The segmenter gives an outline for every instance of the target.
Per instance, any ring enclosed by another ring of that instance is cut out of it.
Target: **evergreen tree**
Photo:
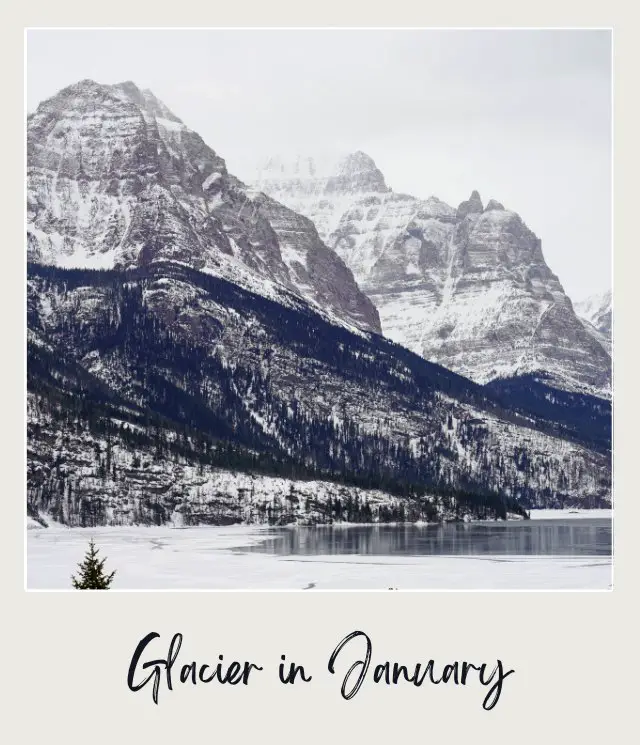
[[[103,569],[106,558],[100,559],[97,558],[99,551],[95,546],[93,539],[91,539],[89,545],[84,561],[78,565],[79,573],[79,577],[72,576],[73,585],[75,589],[96,589],[98,590],[109,589],[112,581],[115,575],[115,570],[107,575]]]

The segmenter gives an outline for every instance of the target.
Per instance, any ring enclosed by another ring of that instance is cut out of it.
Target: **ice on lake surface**
[[[273,529],[267,540],[252,544],[242,550],[280,555],[313,555],[436,556],[513,555],[523,556],[546,555],[579,556],[610,556],[612,548],[612,520],[604,518],[587,518],[579,520],[569,518],[544,520],[472,523],[453,523],[442,525],[400,525],[300,527],[293,529]]]
[[[191,528],[157,527],[41,528],[27,531],[27,588],[32,589],[71,589],[70,576],[84,556],[89,539],[93,537],[106,561],[105,569],[117,571],[113,590],[182,589],[275,590],[292,589],[312,591],[326,589],[387,590],[391,588],[414,590],[606,590],[612,587],[611,520],[585,517],[579,520],[555,519],[555,530],[545,520],[521,522],[438,526],[338,526],[331,528],[271,528],[259,526],[198,527]]]

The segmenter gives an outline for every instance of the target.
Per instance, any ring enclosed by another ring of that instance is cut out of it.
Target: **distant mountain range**
[[[595,295],[574,304],[576,312],[581,319],[587,323],[587,329],[594,328],[600,335],[604,342],[611,345],[612,337],[612,294],[609,290],[608,292]]]
[[[389,308],[371,289],[381,254],[367,269],[347,259],[345,244],[328,247],[321,238],[326,228],[230,175],[222,158],[150,93],[128,83],[110,86],[84,80],[42,103],[27,122],[28,510],[35,519],[83,525],[147,523],[314,522],[437,519],[522,515],[528,506],[610,505],[610,401],[592,395],[607,353],[576,318],[556,279],[549,276],[531,234],[497,205],[480,208],[476,196],[455,211],[432,200],[414,236],[417,242],[399,253],[413,256],[426,288],[428,275],[448,288],[452,318],[461,318],[458,297],[475,276],[483,276],[469,297],[494,290],[505,310],[504,294],[511,291],[519,313],[544,313],[528,346],[515,332],[530,328],[517,317],[507,326],[496,320],[495,366],[514,375],[489,382],[491,374],[473,373],[478,383],[430,361],[382,336]],[[413,200],[382,190],[381,177],[360,154],[324,186],[347,202],[358,188],[392,204]],[[407,266],[395,276],[388,263],[386,272],[402,303],[413,297],[403,287]],[[468,350],[470,361],[485,359],[489,333],[482,323],[483,335]],[[486,214],[498,237],[477,248]],[[465,357],[452,346],[453,330],[442,337],[452,361]],[[435,254],[446,246],[448,275],[441,277]],[[440,231],[451,236],[427,249],[426,239]],[[517,356],[534,363],[502,367]],[[416,314],[426,307],[415,290]],[[552,334],[557,345],[568,349],[551,354]],[[533,270],[523,268],[527,250]],[[371,254],[368,237],[362,255]],[[501,260],[489,257],[491,245]]]
[[[585,328],[557,278],[546,264],[540,241],[517,214],[493,199],[484,205],[477,191],[455,208],[434,197],[425,200],[392,191],[371,157],[356,151],[332,164],[302,157],[289,161],[274,156],[258,169],[253,186],[313,220],[322,239],[346,262],[361,288],[377,306],[385,335],[420,355],[482,383],[522,375],[543,375],[554,387],[609,397],[611,389],[611,361],[608,344]]]

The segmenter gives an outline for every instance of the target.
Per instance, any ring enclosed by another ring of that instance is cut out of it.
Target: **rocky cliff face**
[[[226,278],[263,295],[286,302],[289,292],[305,298],[317,309],[358,328],[380,331],[379,318],[374,306],[358,288],[349,269],[322,243],[312,222],[247,188],[227,171],[224,161],[149,91],[141,91],[131,82],[110,86],[86,80],[69,87],[40,105],[28,121],[27,138],[28,194],[28,256],[31,261],[69,267],[126,268],[149,265],[159,261],[178,262]]]
[[[379,311],[384,335],[420,354],[482,383],[498,378],[541,372],[558,387],[608,396],[610,392],[610,355],[579,320],[559,281],[546,264],[540,241],[518,215],[493,199],[484,205],[477,191],[455,209],[434,197],[424,200],[390,191],[371,158],[358,152],[334,167],[336,177],[321,172],[310,159],[299,160],[293,168],[274,158],[260,172],[254,186],[312,219],[325,242],[342,258]]]

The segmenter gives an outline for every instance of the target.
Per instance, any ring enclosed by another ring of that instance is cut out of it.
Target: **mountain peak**
[[[362,151],[358,150],[347,154],[333,152],[291,156],[274,155],[256,169],[255,177],[251,179],[255,187],[267,192],[279,191],[303,193],[314,196],[377,193],[387,193],[391,191],[385,182],[384,176],[370,156]]]
[[[336,174],[329,179],[326,186],[326,193],[362,193],[373,192],[382,193],[390,191],[387,186],[383,175],[372,158],[362,151],[358,150],[345,156],[338,165]]]
[[[290,302],[293,294],[339,324],[380,333],[379,317],[372,302],[361,293],[345,264],[322,243],[312,223],[266,197],[258,197],[227,171],[224,161],[194,132],[186,127],[154,94],[130,81],[109,85],[82,80],[41,105],[27,123],[28,154],[28,255],[31,262],[72,267],[128,268],[175,263],[210,272],[268,298]]]
[[[485,212],[492,211],[504,211],[505,209],[503,204],[491,198],[484,209]],[[474,194],[478,194],[475,191]]]
[[[165,119],[177,123],[183,122],[169,110],[169,108],[148,89],[140,89],[133,81],[126,81],[110,87],[120,95],[124,95],[126,99],[137,105],[147,116]]]
[[[483,206],[481,198],[477,190],[473,190],[468,200],[461,202],[458,208],[457,215],[460,220],[469,214],[483,213]]]
[[[95,97],[105,101],[110,100],[117,105],[118,101],[134,104],[143,114],[147,118],[160,118],[178,124],[183,124],[181,120],[171,112],[167,106],[148,89],[141,89],[137,84],[130,80],[114,84],[108,84],[100,83],[87,77],[66,87],[53,96],[49,101],[64,101],[70,98],[78,99],[74,106],[83,106],[85,101],[91,100],[91,106],[95,105]]]
[[[102,87],[102,85],[96,81],[90,78],[85,78],[67,87],[89,88],[92,87]]]
[[[376,169],[377,167],[372,157],[362,151],[358,150],[344,156],[340,164],[340,168],[360,169],[367,170]]]
[[[612,328],[612,294],[610,289],[609,291],[590,296],[583,300],[574,303],[574,307],[578,316],[586,321],[611,340]]]
[[[130,93],[134,95],[141,94],[141,90],[133,81],[129,80],[113,85],[113,87],[117,88]]]
[[[63,96],[69,94],[89,94],[103,92],[109,87],[88,78],[86,78],[69,85],[64,88],[52,97]]]

